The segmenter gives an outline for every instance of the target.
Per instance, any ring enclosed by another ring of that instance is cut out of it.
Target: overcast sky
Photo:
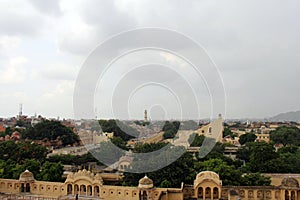
[[[131,29],[147,27],[157,27],[175,30],[189,36],[202,45],[218,68],[223,79],[227,99],[226,108],[226,118],[261,117],[268,117],[282,112],[300,110],[300,85],[299,81],[300,69],[300,11],[300,2],[296,0],[249,0],[245,1],[237,0],[192,0],[188,1],[166,0],[157,1],[135,0],[109,0],[105,1],[87,0],[26,0],[0,0],[0,117],[17,116],[19,103],[23,103],[23,113],[30,116],[36,113],[48,117],[73,118],[73,96],[75,81],[83,62],[92,50],[99,44],[111,36]],[[131,118],[142,118],[144,108],[152,111],[152,118],[159,118],[168,114],[168,118],[177,118],[177,103],[169,93],[156,86],[151,88],[145,88],[128,100],[128,109]],[[108,118],[113,117],[105,102],[109,100],[106,93],[111,90],[113,83],[107,81],[105,85],[95,94],[95,98],[99,105],[94,106],[97,117]],[[207,96],[204,91],[200,107],[200,117],[208,117],[224,110],[214,110],[213,114],[209,112]],[[160,51],[157,55],[156,62],[160,61],[164,65],[173,65],[176,58]],[[127,82],[136,80],[135,84],[142,84],[141,79],[148,77],[151,72],[147,73],[141,71],[127,76]],[[124,66],[141,56],[137,52],[121,60],[113,67]],[[163,74],[176,75],[166,72],[162,69],[161,77],[154,80],[167,79]],[[118,73],[114,73],[106,79],[118,79]],[[143,56],[150,55],[154,52],[143,52]],[[178,80],[178,88],[185,86]],[[113,105],[120,105],[117,97]],[[193,103],[189,106],[186,110],[193,110]],[[119,91],[125,91],[120,86]],[[189,98],[189,93],[184,94]],[[116,96],[122,96],[119,92]],[[152,69],[158,68],[154,65]]]

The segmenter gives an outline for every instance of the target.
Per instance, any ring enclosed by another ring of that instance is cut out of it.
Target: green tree
[[[123,141],[127,141],[133,138],[138,136],[138,134],[139,134],[137,130],[129,126],[125,123],[122,122],[122,121],[110,119],[111,120],[99,120],[99,123],[103,132],[113,132],[115,137],[119,137],[122,138]]]
[[[271,184],[271,180],[270,177],[268,177],[264,176],[259,173],[249,173],[242,177],[242,185],[245,186],[269,186]]]
[[[282,144],[284,146],[290,145],[294,145],[299,146],[300,144],[300,129],[299,129],[296,127],[289,127],[283,126],[285,127],[280,127],[275,130],[270,132],[270,139],[276,143],[278,144]]]
[[[172,185],[173,184],[169,181],[165,179],[165,180],[162,181],[159,187],[162,188],[170,188]]]
[[[257,137],[254,133],[247,133],[242,135],[241,135],[239,139],[239,143],[242,145],[248,142],[254,142]]]
[[[44,120],[34,126],[29,128],[23,133],[22,137],[34,140],[42,140],[46,138],[46,139],[53,140],[60,139],[62,142],[63,146],[71,145],[80,141],[77,134],[73,133],[72,129],[67,127],[63,125],[58,121],[57,121]]]
[[[227,127],[225,127],[223,133],[223,137],[227,137],[225,136],[230,135],[233,139],[236,135]]]
[[[203,142],[205,138],[205,136],[203,135],[194,134],[190,136],[189,141],[191,147],[201,147]],[[193,141],[192,139],[193,137]]]
[[[162,129],[163,132],[164,130],[164,136],[163,134],[164,139],[167,139],[174,138],[174,137],[176,134],[180,126],[180,122],[179,121],[175,121],[171,122],[170,121],[166,121]]]
[[[210,159],[203,162],[198,163],[197,166],[198,164],[197,169],[198,167],[200,171],[204,171],[208,170],[209,171],[213,171],[219,174],[221,181],[222,179],[223,185],[240,185],[241,183],[241,177],[242,173],[238,170],[236,170],[234,166],[231,166],[219,158],[214,158],[216,159]]]
[[[192,154],[188,153],[184,153],[181,157],[180,155],[178,160],[163,168],[153,172],[147,173],[147,176],[153,180],[155,186],[161,186],[166,184],[169,187],[180,187],[182,182],[189,184],[192,184],[194,179],[196,175],[196,172],[193,167],[194,165],[194,160]],[[177,153],[181,154],[183,149],[180,147],[174,146],[172,152],[167,152],[163,151],[161,152],[153,158],[148,158],[153,165],[157,165],[158,163],[151,162],[151,159],[156,160],[168,159],[172,159]],[[144,173],[138,174],[140,173],[129,173],[127,171],[124,175],[123,185],[132,186],[137,186],[138,182],[145,174]],[[141,145],[133,149],[134,152],[151,152],[161,148],[161,147],[166,145],[162,143],[156,144],[149,144]],[[133,168],[136,169],[145,167],[145,161],[134,160],[132,164]],[[169,182],[164,181],[168,180]]]
[[[122,149],[127,150],[130,148],[127,147],[127,143],[124,141],[123,141],[121,137],[114,137],[110,139],[112,143],[121,148]]]
[[[58,163],[51,163],[47,161],[42,165],[40,174],[38,174],[38,180],[48,181],[55,182],[62,182],[63,180],[62,176],[63,174],[63,166],[60,162]]]
[[[252,151],[251,151],[249,163],[248,161],[247,165],[248,165],[251,172],[267,172],[271,171],[269,169],[271,160],[278,158],[278,155],[275,151],[275,149],[272,144],[268,144],[264,142],[255,142],[257,143],[253,143]]]

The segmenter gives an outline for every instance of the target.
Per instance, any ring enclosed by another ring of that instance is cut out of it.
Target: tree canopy
[[[103,132],[114,132],[114,137],[120,137],[123,141],[127,141],[133,138],[138,136],[139,134],[137,130],[129,126],[121,121],[117,120],[109,119],[111,120],[99,120],[99,123]]]
[[[37,124],[33,127],[26,129],[23,134],[22,137],[34,140],[41,140],[45,139],[54,140],[59,139],[62,141],[62,145],[64,146],[71,145],[79,141],[78,135],[74,134],[72,130],[69,128],[63,125],[58,121],[43,120]]]
[[[285,127],[280,127],[275,130],[270,132],[270,139],[276,143],[278,144],[282,144],[284,146],[290,145],[294,145],[299,146],[300,144],[300,129],[299,129],[296,127],[289,127],[283,126]]]
[[[254,142],[257,137],[254,133],[248,133],[241,135],[239,138],[239,143],[242,145],[248,142]]]

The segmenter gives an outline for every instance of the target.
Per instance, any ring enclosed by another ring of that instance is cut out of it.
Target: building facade
[[[222,182],[218,174],[210,171],[205,171],[198,173],[193,185],[186,185],[182,184],[180,188],[157,188],[153,185],[153,181],[146,176],[140,180],[137,187],[129,187],[104,185],[100,174],[95,174],[89,171],[84,170],[69,174],[65,183],[38,181],[34,179],[34,175],[27,170],[20,175],[19,180],[5,179],[0,179],[0,196],[11,195],[15,195],[15,199],[20,199],[20,195],[25,199],[39,199],[43,198],[66,199],[94,199],[117,200],[215,200],[219,199],[230,200],[292,200],[300,200],[300,195],[299,178],[286,177],[277,175],[273,180],[275,184],[272,186],[222,186]]]

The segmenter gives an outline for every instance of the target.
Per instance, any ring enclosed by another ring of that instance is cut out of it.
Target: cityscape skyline
[[[297,81],[300,72],[299,39],[300,27],[297,21],[299,14],[297,9],[300,3],[295,1],[248,1],[244,2],[234,1],[227,2],[211,1],[192,1],[188,3],[169,1],[164,1],[160,7],[149,1],[132,1],[121,0],[100,2],[75,0],[71,2],[65,0],[40,2],[35,0],[21,1],[11,1],[5,0],[0,2],[0,72],[1,76],[0,105],[0,117],[9,117],[17,115],[19,111],[19,104],[23,103],[23,113],[30,116],[36,113],[47,117],[74,118],[73,109],[73,95],[75,82],[83,63],[93,49],[99,44],[111,36],[127,30],[146,27],[156,27],[174,30],[189,36],[201,44],[220,71],[226,93],[226,113],[216,110],[211,113],[209,106],[209,94],[205,89],[202,79],[194,83],[199,86],[199,94],[202,98],[199,114],[205,118],[222,113],[225,118],[260,118],[271,117],[280,113],[300,110],[300,94],[296,92],[300,90],[300,85]],[[143,118],[143,110],[148,109],[151,116],[151,107],[155,105],[153,112],[159,116],[179,116],[179,112],[175,109],[177,105],[169,103],[171,98],[165,91],[149,88],[134,97],[129,107],[132,118]],[[155,58],[157,62],[170,66],[177,65],[182,67],[181,72],[186,68],[186,63],[170,54],[149,52],[142,54],[138,52],[121,60],[113,66],[117,69],[130,64],[133,60],[137,63]],[[105,97],[113,84],[110,80],[117,80],[118,73],[112,71],[112,75],[107,78],[107,84],[105,88],[100,87],[95,96],[100,105],[95,106],[96,113],[99,118],[115,118],[101,99]],[[166,70],[156,76],[157,80],[174,83],[181,92],[185,89],[175,76],[170,77]],[[138,73],[126,78],[128,84],[145,80],[148,74]],[[156,99],[150,99],[155,96],[160,97]],[[188,93],[187,98],[192,97]]]

